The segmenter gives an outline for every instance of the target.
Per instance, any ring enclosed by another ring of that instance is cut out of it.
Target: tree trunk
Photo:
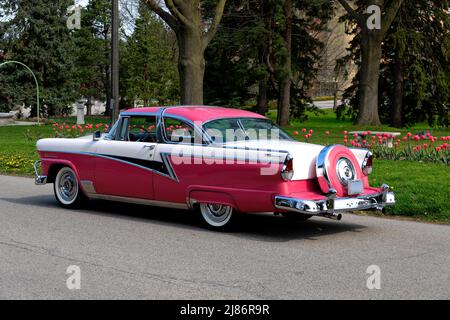
[[[106,116],[110,116],[111,114],[111,101],[110,82],[110,69],[108,65],[105,69],[104,87],[106,100],[106,106],[104,115]]]
[[[378,113],[378,101],[380,69],[380,62],[382,54],[381,44],[382,38],[377,32],[369,31],[364,31],[362,35],[361,47],[360,88],[360,105],[358,117],[356,121],[356,125],[372,125],[376,126],[381,124]]]
[[[403,126],[402,112],[403,106],[404,82],[404,67],[402,59],[396,58],[394,66],[394,89],[393,104],[391,114],[391,126],[398,128],[402,128]]]
[[[87,113],[86,115],[89,116],[93,115],[92,114],[92,97],[90,96],[88,96],[86,105]]]
[[[266,75],[265,77],[259,80],[259,90],[257,100],[257,113],[264,115],[268,112],[268,99],[267,95],[268,91],[268,78]]]
[[[203,105],[203,83],[205,71],[205,64],[202,34],[201,29],[181,28],[177,34],[179,49],[179,60],[178,64],[180,79],[181,105]]]
[[[286,0],[285,4],[285,8],[286,22],[284,39],[286,44],[286,48],[288,53],[283,67],[285,74],[285,78],[280,81],[279,95],[278,108],[278,117],[277,121],[280,126],[284,126],[289,124],[290,120],[290,94],[292,82],[291,78],[292,74],[291,70],[292,66],[291,54],[292,50],[292,41],[293,7],[293,0]]]

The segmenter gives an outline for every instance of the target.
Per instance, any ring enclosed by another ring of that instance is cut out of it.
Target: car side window
[[[192,126],[182,120],[171,118],[164,118],[164,134],[167,141],[174,143],[194,143],[195,139],[195,132]]]
[[[130,117],[128,124],[128,132],[126,141],[135,142],[157,142],[157,135],[156,116],[142,116],[140,117]]]
[[[123,118],[122,117],[122,121],[120,126],[120,130],[118,135],[117,140],[122,141],[126,141],[127,137],[128,128],[129,118],[127,117]]]

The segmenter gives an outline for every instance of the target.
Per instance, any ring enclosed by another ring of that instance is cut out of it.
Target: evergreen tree
[[[315,35],[326,26],[325,25],[331,15],[332,9],[330,2],[316,1],[298,1],[273,0],[269,1],[253,0],[236,0],[230,2],[217,37],[213,41],[207,51],[207,64],[205,93],[207,102],[212,101],[235,106],[256,95],[256,110],[262,114],[267,113],[268,99],[278,99],[278,122],[283,125],[288,124],[291,114],[299,118],[303,117],[307,100],[307,91],[316,74],[316,66],[319,58],[317,53],[322,44]]]
[[[107,113],[110,109],[110,41],[109,37],[110,33],[111,15],[111,1],[107,0],[90,0],[88,5],[82,9],[81,16],[81,29],[74,32],[77,58],[76,61],[76,77],[80,94],[88,99],[87,110],[88,116],[91,112],[91,104],[92,98],[101,100],[106,102],[106,107]]]
[[[415,0],[405,2],[401,8],[398,16],[394,22],[391,33],[383,45],[382,73],[380,85],[380,96],[381,100],[380,113],[385,122],[399,128],[405,125],[410,125],[426,119],[431,127],[436,124],[449,126],[448,114],[450,105],[450,17],[448,12],[449,2],[440,0]]]
[[[380,103],[379,110],[381,120],[396,127],[400,127],[422,121],[427,120],[430,125],[448,125],[450,74],[450,56],[449,35],[450,27],[448,11],[449,3],[445,1],[411,0],[403,3],[391,27],[382,47],[379,90]],[[349,99],[350,105],[347,114],[355,118],[359,111],[360,77],[354,79],[353,85],[344,93],[344,100]],[[360,36],[356,29],[350,30],[356,35],[351,44],[351,52],[347,59],[352,58],[359,64],[360,50]],[[345,105],[338,108],[338,118],[342,117]]]
[[[139,8],[139,16],[136,21],[134,32],[127,41],[125,51],[123,64],[126,69],[125,81],[126,91],[126,95],[129,100],[141,99],[147,107],[152,100],[156,100],[160,103],[172,103],[179,100],[179,84],[176,60],[176,40],[171,30],[167,29],[162,21],[150,10],[148,6],[141,4]]]
[[[73,2],[69,0],[7,0],[0,3],[1,20],[5,21],[0,25],[0,37],[1,49],[7,58],[25,63],[34,71],[40,84],[43,110],[47,115],[66,114],[71,111],[68,106],[78,98],[77,87],[74,77],[75,59],[74,55],[75,51],[74,41],[66,25],[66,10]],[[0,94],[3,98],[0,103],[3,103],[2,109],[9,109],[13,106],[23,103],[27,105],[35,104],[35,89],[33,80],[21,67],[12,66],[6,69],[7,77],[4,70],[0,73],[1,82],[9,85],[0,88]]]

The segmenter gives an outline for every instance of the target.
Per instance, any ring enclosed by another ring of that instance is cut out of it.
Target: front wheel
[[[203,221],[210,229],[220,231],[228,230],[231,226],[233,221],[234,213],[234,209],[229,206],[217,204],[200,204],[199,207],[200,214]]]
[[[67,167],[62,167],[59,171],[55,179],[54,186],[54,190],[55,196],[57,200],[61,207],[71,209],[78,208],[82,205],[86,198],[80,189],[78,179],[75,173],[71,168]]]

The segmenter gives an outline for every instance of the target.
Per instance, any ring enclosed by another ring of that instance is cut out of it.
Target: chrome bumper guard
[[[41,175],[41,161],[39,160],[34,163],[34,171],[36,176],[35,180],[35,184],[38,185],[45,185],[47,182],[47,176],[45,176]]]
[[[375,210],[382,211],[387,205],[394,205],[396,202],[394,193],[390,191],[390,187],[383,184],[381,193],[372,195],[363,196],[352,198],[336,198],[336,194],[335,190],[331,190],[326,200],[315,201],[299,199],[281,196],[275,196],[275,208],[282,210],[295,212],[308,215],[325,217],[341,221],[343,212]]]

